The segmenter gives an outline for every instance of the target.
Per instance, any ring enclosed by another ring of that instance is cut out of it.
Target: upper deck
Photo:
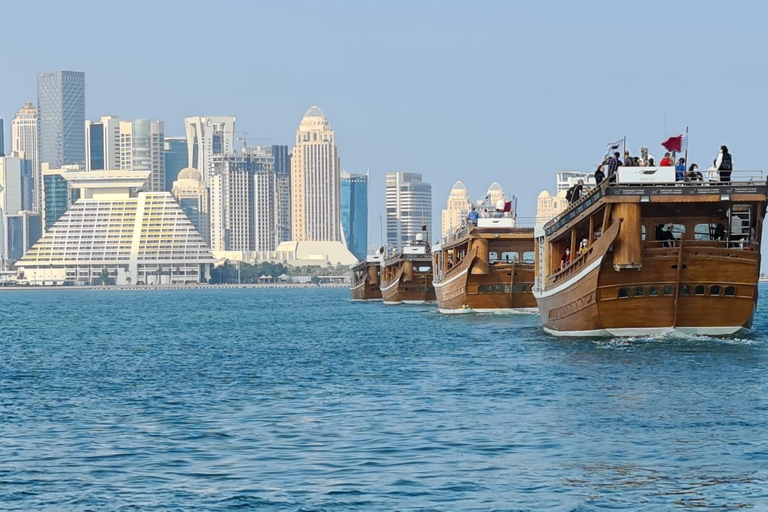
[[[543,231],[547,236],[551,236],[585,214],[598,208],[600,204],[613,203],[676,203],[765,202],[768,194],[768,185],[761,171],[732,171],[730,182],[710,181],[675,181],[675,172],[673,167],[619,167],[615,182],[606,180],[592,190],[587,191],[582,198],[543,226]]]

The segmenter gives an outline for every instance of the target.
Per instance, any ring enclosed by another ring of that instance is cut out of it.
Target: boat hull
[[[508,313],[537,311],[536,301],[531,292],[534,280],[534,265],[518,265],[492,268],[488,274],[472,274],[469,267],[447,274],[443,280],[434,283],[439,312],[449,314],[478,313]]]
[[[404,266],[400,266],[390,279],[382,278],[381,287],[382,301],[386,304],[421,304],[429,302],[434,302],[436,298],[434,288],[432,284],[432,276],[431,272],[422,274],[406,281],[403,270]]]

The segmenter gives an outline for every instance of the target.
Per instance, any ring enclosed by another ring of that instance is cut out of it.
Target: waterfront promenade
[[[304,283],[264,283],[220,284],[201,284],[173,285],[129,285],[121,286],[117,285],[107,286],[100,285],[96,286],[45,286],[41,285],[35,286],[31,285],[27,286],[0,286],[0,292],[5,291],[44,291],[59,290],[74,291],[78,290],[101,291],[130,291],[163,290],[224,289],[251,288],[263,289],[276,288],[288,289],[307,288],[349,288],[349,283],[324,283],[320,284]]]

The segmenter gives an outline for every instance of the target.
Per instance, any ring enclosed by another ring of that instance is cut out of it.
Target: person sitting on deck
[[[698,171],[698,166],[694,163],[690,165],[690,166],[688,171],[685,176],[686,181],[702,181],[703,177],[702,173]]]
[[[561,268],[563,269],[569,265],[571,260],[570,253],[570,249],[566,248],[561,259]]]
[[[473,204],[470,211],[467,216],[467,221],[472,225],[477,225],[479,214],[476,210],[475,206]]]
[[[676,166],[675,181],[684,181],[685,177],[686,167],[685,158],[680,157]]]
[[[580,246],[578,250],[578,254],[579,256],[587,252],[588,250],[588,242],[586,238],[581,241]]]

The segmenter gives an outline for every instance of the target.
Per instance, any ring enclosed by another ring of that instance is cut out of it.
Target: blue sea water
[[[768,509],[768,325],[765,303],[760,304],[754,336],[732,339],[670,337],[566,341],[543,334],[536,315],[490,316],[442,316],[429,306],[396,306],[350,302],[347,289],[232,289],[173,291],[29,291],[0,293],[0,510],[263,510],[286,511],[392,510],[412,511],[529,510],[580,511],[605,510]]]

